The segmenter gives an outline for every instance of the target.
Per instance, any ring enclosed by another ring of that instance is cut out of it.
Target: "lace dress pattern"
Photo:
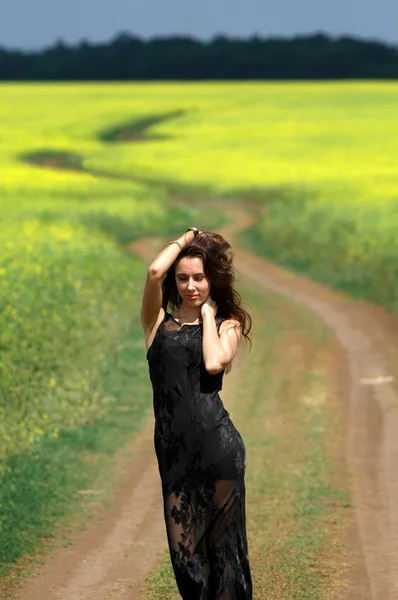
[[[179,592],[184,600],[252,600],[252,589],[246,533],[245,506],[245,448],[241,436],[231,421],[219,395],[222,388],[223,372],[211,376],[205,369],[202,357],[202,325],[182,325],[166,312],[147,355],[150,378],[152,383],[155,420],[155,446],[162,486],[166,529],[171,559]],[[223,319],[217,319],[218,330]]]

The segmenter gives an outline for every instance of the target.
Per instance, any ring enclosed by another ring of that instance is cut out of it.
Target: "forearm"
[[[207,371],[212,374],[215,374],[223,370],[228,363],[228,356],[220,340],[218,333],[215,319],[212,314],[205,314],[203,317],[203,337],[202,346],[203,360]]]
[[[148,271],[153,277],[162,278],[163,276],[169,269],[180,253],[181,249],[179,245],[175,243],[166,246],[156,257],[148,267]],[[177,239],[183,247],[184,247],[192,241],[194,237],[194,233],[191,231],[187,231]]]

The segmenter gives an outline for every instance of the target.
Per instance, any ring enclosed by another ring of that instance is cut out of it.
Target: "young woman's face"
[[[177,264],[175,274],[176,284],[183,303],[188,307],[201,306],[210,294],[210,283],[204,272],[203,261],[201,257],[184,257]]]

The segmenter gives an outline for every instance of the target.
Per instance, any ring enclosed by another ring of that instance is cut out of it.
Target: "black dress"
[[[202,325],[180,325],[171,314],[166,312],[147,355],[153,391],[155,422],[155,447],[162,484],[164,511],[170,554],[179,591],[184,600],[252,600],[252,590],[245,524],[245,449],[241,436],[232,423],[219,395],[222,386],[223,372],[211,376],[205,369],[202,356]],[[218,330],[223,319],[217,319]]]

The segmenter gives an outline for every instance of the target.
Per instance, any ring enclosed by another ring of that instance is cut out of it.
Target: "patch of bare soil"
[[[335,565],[336,585],[330,592],[330,598],[372,600],[398,600],[398,478],[396,474],[398,462],[398,403],[391,369],[393,352],[396,348],[396,320],[379,308],[347,298],[332,290],[280,268],[243,250],[235,248],[235,263],[239,274],[265,290],[273,290],[310,309],[322,319],[334,334],[340,359],[338,365],[332,364],[336,385],[340,391],[342,420],[337,424],[345,441],[339,450],[331,446],[331,452],[340,452],[343,475],[350,474],[353,507],[345,524],[331,536],[330,561]],[[143,577],[155,565],[159,549],[166,547],[159,481],[152,443],[152,427],[151,423],[134,441],[131,448],[131,460],[126,471],[127,484],[123,490],[115,491],[112,510],[103,513],[102,520],[80,536],[76,543],[62,551],[41,570],[16,596],[20,600],[103,600],[107,599],[132,600],[138,598]],[[252,217],[238,207],[228,207],[230,222],[222,232],[233,244],[235,233],[249,225]],[[132,244],[130,249],[148,262],[163,244],[160,239],[148,239]],[[338,543],[340,537],[349,549],[347,556],[341,556]],[[233,395],[232,387],[226,394]]]
[[[21,156],[25,162],[38,166],[40,166],[48,169],[63,170],[87,174],[91,173],[82,165],[82,158],[77,154],[69,152],[60,152],[56,150],[49,150],[47,151],[40,151],[27,153]]]

